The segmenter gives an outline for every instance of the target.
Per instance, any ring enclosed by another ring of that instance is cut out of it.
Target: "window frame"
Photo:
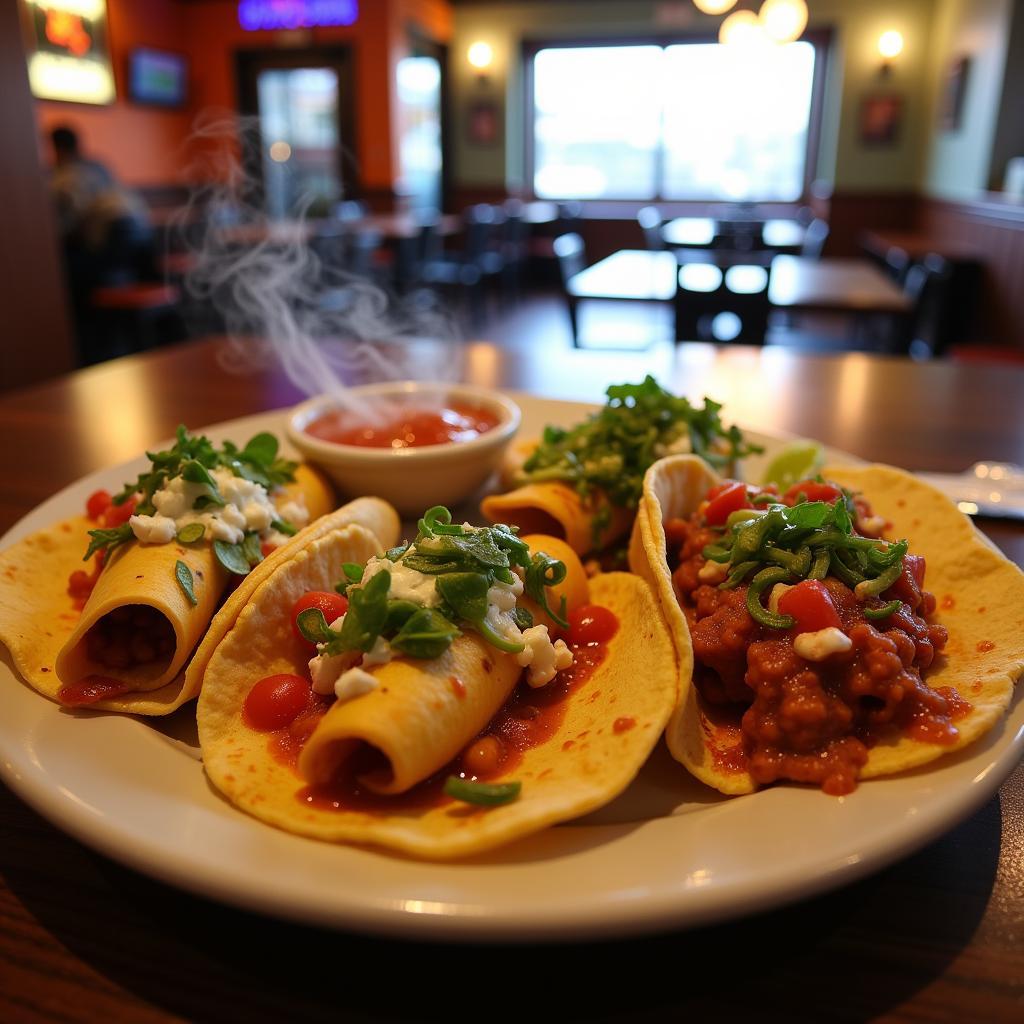
[[[649,35],[622,37],[586,37],[523,39],[521,47],[524,123],[524,175],[529,195],[537,199],[534,189],[536,152],[535,147],[534,58],[539,51],[546,49],[567,49],[597,47],[668,46],[717,43],[717,35],[713,33],[690,33],[681,35]],[[831,29],[814,29],[803,32],[798,41],[807,42],[814,46],[815,53],[801,195],[793,200],[758,200],[758,204],[786,206],[803,204],[808,200],[817,172],[828,65],[833,34]],[[612,196],[591,197],[581,201],[589,203],[629,203],[641,206],[652,203],[675,206],[721,204],[731,202],[723,197],[712,196],[673,199],[663,196],[665,149],[663,144],[658,147],[655,157],[656,194],[647,198]],[[580,198],[568,196],[550,200],[555,202],[572,201]]]

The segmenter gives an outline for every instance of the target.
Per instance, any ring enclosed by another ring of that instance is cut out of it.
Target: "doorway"
[[[399,60],[397,67],[397,82],[399,145],[398,157],[400,197],[412,212],[440,211],[444,206],[446,195],[446,147],[444,111],[446,107],[446,47],[410,32],[409,54]]]
[[[326,216],[337,202],[358,193],[352,106],[351,61],[347,47],[298,51],[243,51],[237,57],[241,112],[253,120],[255,130],[243,133],[246,141],[246,169],[261,182],[266,213],[273,219],[285,219],[299,215]]]

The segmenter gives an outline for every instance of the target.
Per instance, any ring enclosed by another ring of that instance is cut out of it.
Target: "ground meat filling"
[[[740,717],[748,770],[759,785],[783,779],[818,784],[828,793],[839,796],[853,791],[871,746],[887,735],[900,734],[931,742],[952,743],[958,734],[951,721],[956,703],[926,685],[921,677],[948,640],[945,629],[924,619],[935,610],[935,597],[919,587],[910,569],[884,594],[862,605],[849,588],[831,576],[824,581],[853,648],[830,655],[822,662],[809,662],[794,652],[794,631],[777,631],[754,622],[746,608],[746,585],[723,591],[698,579],[705,562],[701,550],[720,535],[693,519],[671,521],[666,528],[670,549],[680,553],[672,578],[690,627],[696,664],[695,681],[704,699],[714,705],[732,706]],[[871,622],[863,614],[864,607],[879,607],[896,597],[905,602],[888,618]]]

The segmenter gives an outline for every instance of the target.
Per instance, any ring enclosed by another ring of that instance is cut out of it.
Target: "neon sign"
[[[248,31],[265,30],[285,30],[314,27],[352,25],[358,18],[358,0],[240,0],[238,7],[238,20],[242,28]]]

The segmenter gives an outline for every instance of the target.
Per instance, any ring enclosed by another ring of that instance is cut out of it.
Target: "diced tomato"
[[[795,631],[799,633],[814,632],[830,627],[841,628],[842,624],[827,588],[818,580],[804,580],[785,592],[778,601],[778,609],[781,614],[790,615],[796,620]]]
[[[137,501],[136,497],[131,497],[120,505],[110,504],[103,512],[100,519],[101,525],[106,528],[116,527],[125,523],[135,512]]]
[[[261,553],[265,559],[267,557],[277,549],[277,546],[269,542],[265,541],[261,543]]]
[[[895,598],[904,602],[913,610],[917,609],[921,601],[921,594],[925,573],[925,559],[923,555],[904,555],[902,574],[886,592],[887,597]]]
[[[261,731],[271,731],[290,725],[306,707],[310,698],[310,682],[297,675],[289,674],[279,674],[260,679],[250,690],[243,704],[243,721],[251,728]]]
[[[783,502],[788,505],[795,504],[799,495],[803,493],[808,501],[820,501],[831,503],[837,500],[842,494],[841,490],[834,485],[811,480],[805,480],[797,483],[788,489],[783,498]]]
[[[298,626],[297,620],[300,613],[311,608],[318,608],[322,611],[328,625],[347,612],[348,604],[347,598],[335,592],[325,592],[313,591],[302,595],[294,604],[292,610],[292,628],[295,635],[304,640]]]
[[[88,517],[94,521],[98,521],[103,512],[111,505],[111,496],[108,491],[101,489],[91,494],[87,500],[86,505],[86,512]]]
[[[706,500],[710,501],[730,488],[736,485],[738,481],[730,480],[724,480],[724,481],[710,489],[705,496]]]
[[[745,484],[738,482],[732,482],[720,490],[713,488],[709,494],[719,491],[708,502],[705,512],[705,520],[708,525],[723,525],[731,513],[741,509],[749,509],[753,507],[748,497],[748,491]]]
[[[575,646],[589,646],[601,644],[611,639],[618,630],[618,620],[614,613],[607,608],[596,605],[583,605],[570,612],[568,618],[569,624],[568,641]]]

